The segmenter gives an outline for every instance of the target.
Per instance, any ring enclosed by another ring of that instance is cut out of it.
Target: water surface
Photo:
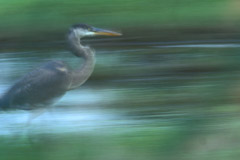
[[[232,139],[238,139],[239,125],[239,96],[240,46],[239,41],[222,40],[218,41],[214,40],[202,41],[195,40],[191,41],[164,42],[160,41],[132,42],[126,43],[123,38],[122,42],[107,40],[103,43],[108,43],[112,45],[102,45],[98,39],[92,46],[97,50],[97,62],[95,70],[90,79],[80,88],[69,92],[52,106],[47,106],[47,110],[41,115],[37,117],[28,126],[26,122],[31,112],[18,110],[0,113],[0,136],[3,142],[0,146],[5,152],[4,157],[30,159],[36,155],[56,159],[62,155],[63,158],[87,156],[87,159],[104,159],[104,154],[108,157],[124,157],[129,160],[135,155],[141,154],[142,159],[157,159],[161,156],[173,158],[178,156],[191,159],[197,155],[212,157],[205,148],[214,149],[216,153],[230,150],[236,154],[240,153],[233,147],[239,144]],[[0,59],[1,76],[0,81],[0,93],[2,93],[20,77],[43,63],[53,59],[64,60],[72,66],[78,65],[78,59],[71,55],[67,49],[57,47],[60,43],[55,46],[47,43],[37,49],[22,48],[21,51],[12,51],[7,47],[1,50]],[[20,153],[12,156],[5,154],[10,152]],[[50,144],[50,151],[45,145]],[[228,145],[219,147],[223,143]],[[222,154],[223,158],[229,156]],[[49,50],[46,46],[52,46]],[[140,159],[137,155],[134,159]],[[20,152],[22,145],[24,149]],[[31,154],[27,153],[31,149]]]

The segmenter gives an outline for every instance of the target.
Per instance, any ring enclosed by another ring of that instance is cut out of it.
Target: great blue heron
[[[76,57],[85,59],[84,60],[83,64],[79,67],[73,71],[68,65],[61,61],[52,61],[44,64],[40,67],[24,76],[4,93],[0,99],[0,109],[4,110],[13,109],[21,109],[30,110],[40,108],[43,106],[50,105],[55,99],[64,95],[66,91],[71,90],[77,88],[85,82],[89,78],[93,71],[95,64],[95,54],[93,50],[88,46],[84,46],[80,43],[80,39],[83,37],[99,35],[114,36],[120,36],[121,34],[116,32],[100,29],[84,24],[76,24],[71,27],[68,33],[67,38],[71,48],[72,52]]]

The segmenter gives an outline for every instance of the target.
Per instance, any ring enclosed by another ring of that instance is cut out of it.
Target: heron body
[[[53,61],[45,64],[33,71],[29,73],[23,77],[10,88],[3,96],[0,102],[2,102],[1,107],[4,109],[26,109],[28,110],[33,109],[36,107],[40,107],[43,105],[47,105],[52,103],[54,99],[62,96],[68,89],[69,85],[71,81],[69,67],[60,61]]]
[[[24,76],[5,92],[0,99],[0,109],[6,110],[11,109],[23,109],[28,110],[40,108],[51,104],[58,98],[64,95],[68,91],[79,87],[89,78],[93,71],[95,64],[95,53],[91,48],[81,45],[80,40],[82,37],[99,35],[118,36],[122,34],[114,32],[100,29],[96,28],[83,24],[72,25],[68,34],[68,41],[71,47],[72,53],[78,58],[84,58],[84,63],[74,70],[71,69],[68,65],[61,61],[51,61],[44,64],[38,68]]]

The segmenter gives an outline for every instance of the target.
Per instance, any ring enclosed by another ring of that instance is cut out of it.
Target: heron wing
[[[70,82],[69,71],[68,67],[63,63],[58,61],[54,61],[56,62],[50,62],[44,65],[29,73],[22,78],[10,88],[10,89],[7,93],[11,106],[19,106],[24,107],[22,106],[28,105],[31,107],[35,105],[48,103],[52,101],[54,99],[64,94],[68,87]]]

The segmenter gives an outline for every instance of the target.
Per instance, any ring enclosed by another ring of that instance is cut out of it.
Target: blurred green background
[[[97,26],[106,27],[113,27],[120,30],[123,30],[130,34],[143,35],[154,33],[156,31],[166,34],[165,30],[167,30],[168,35],[180,32],[198,32],[217,33],[222,34],[223,32],[232,33],[238,33],[239,29],[239,20],[240,12],[238,8],[239,4],[238,0],[203,0],[199,1],[195,0],[184,0],[180,1],[172,0],[141,0],[137,1],[123,0],[117,0],[113,1],[107,0],[99,1],[95,0],[81,1],[50,0],[46,1],[42,0],[21,0],[23,1],[13,0],[6,1],[2,0],[0,8],[0,15],[1,23],[0,25],[1,39],[21,38],[30,36],[35,39],[43,39],[46,37],[58,36],[64,33],[71,24],[82,22]],[[144,31],[140,33],[135,32],[139,30]]]
[[[84,23],[94,26],[123,32],[123,37],[113,38],[100,37],[83,41],[97,50],[97,62],[95,70],[89,81],[78,90],[69,93],[56,105],[53,114],[46,114],[34,120],[30,126],[25,125],[26,111],[14,111],[0,114],[0,160],[30,159],[41,160],[136,160],[166,160],[238,160],[240,155],[240,119],[239,114],[240,74],[240,0],[234,0],[101,0],[47,0],[1,0],[0,9],[0,66],[1,70],[0,87],[1,94],[20,77],[44,62],[54,59],[64,60],[74,67],[77,63],[76,58],[70,55],[65,40],[68,27],[75,23]]]

